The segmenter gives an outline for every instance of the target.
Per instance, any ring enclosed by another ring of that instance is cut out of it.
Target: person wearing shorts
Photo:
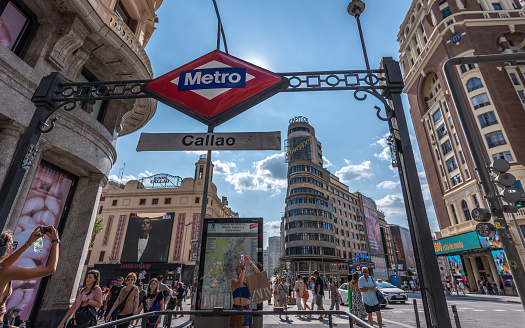
[[[318,309],[323,311],[325,310],[323,306],[324,290],[324,283],[317,270],[315,272],[314,270],[315,283],[314,287],[316,294],[316,298],[315,296],[316,301],[315,303],[318,307]],[[318,319],[319,320],[323,320],[323,315],[321,314]]]
[[[369,275],[369,271],[367,267],[363,267],[362,270],[363,276],[359,278],[358,285],[359,289],[361,292],[364,305],[366,311],[368,315],[368,321],[371,326],[373,326],[373,320],[372,313],[376,312],[377,321],[380,328],[382,327],[382,319],[381,315],[380,306],[376,293],[378,290],[377,284],[374,278]]]

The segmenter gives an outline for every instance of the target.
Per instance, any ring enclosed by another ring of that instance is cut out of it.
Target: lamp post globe
[[[347,10],[349,14],[357,18],[364,11],[365,7],[365,3],[360,0],[352,0],[350,4],[348,5]]]

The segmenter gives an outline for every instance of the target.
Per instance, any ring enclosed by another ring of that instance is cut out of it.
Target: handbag
[[[82,306],[75,310],[74,318],[68,322],[68,326],[71,324],[78,328],[82,328],[89,327],[94,320],[96,323],[96,311],[94,307],[90,305]],[[91,294],[93,290],[91,290],[85,295],[87,296]]]
[[[77,328],[82,328],[89,327],[96,317],[96,312],[94,307],[89,305],[81,307],[79,307],[75,312],[75,319],[74,317],[75,323]]]
[[[377,290],[376,293],[376,294],[379,304],[382,304],[383,303],[385,299],[384,296],[381,291]]]
[[[128,297],[131,293],[135,287],[133,287],[128,293],[125,298],[124,301],[119,304],[115,310],[115,313],[119,314],[124,310]]]
[[[244,315],[230,315],[229,318],[230,323],[229,326],[231,328],[242,328],[244,324]]]
[[[257,273],[246,277],[246,283],[251,297],[254,304],[260,303],[266,301],[270,299],[272,294],[270,285],[268,284],[268,280],[267,273],[264,271]]]

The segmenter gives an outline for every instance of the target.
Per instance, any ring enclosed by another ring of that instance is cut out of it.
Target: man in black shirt
[[[314,270],[315,283],[314,287],[316,295],[316,306],[317,304],[319,310],[325,310],[323,306],[324,290],[324,283],[317,270],[315,272]],[[318,319],[322,321],[323,317],[322,313]]]
[[[175,293],[177,300],[175,311],[183,311],[182,304],[184,297],[184,290],[183,283],[181,282],[178,283],[178,288],[177,288]],[[183,317],[183,315],[180,316]]]
[[[124,286],[123,287],[124,278],[120,276],[117,280],[117,284],[111,287],[109,294],[106,296],[110,298],[109,299],[106,303],[105,307],[104,308],[105,312],[104,317],[106,317],[116,301],[121,290]],[[116,311],[113,311],[110,320],[111,321],[117,320],[117,315]]]

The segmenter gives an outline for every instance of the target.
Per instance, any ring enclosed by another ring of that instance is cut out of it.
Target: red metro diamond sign
[[[220,51],[216,50],[153,80],[147,83],[143,91],[162,102],[176,109],[205,124],[215,126],[219,125],[281,91],[290,85],[288,79]]]

